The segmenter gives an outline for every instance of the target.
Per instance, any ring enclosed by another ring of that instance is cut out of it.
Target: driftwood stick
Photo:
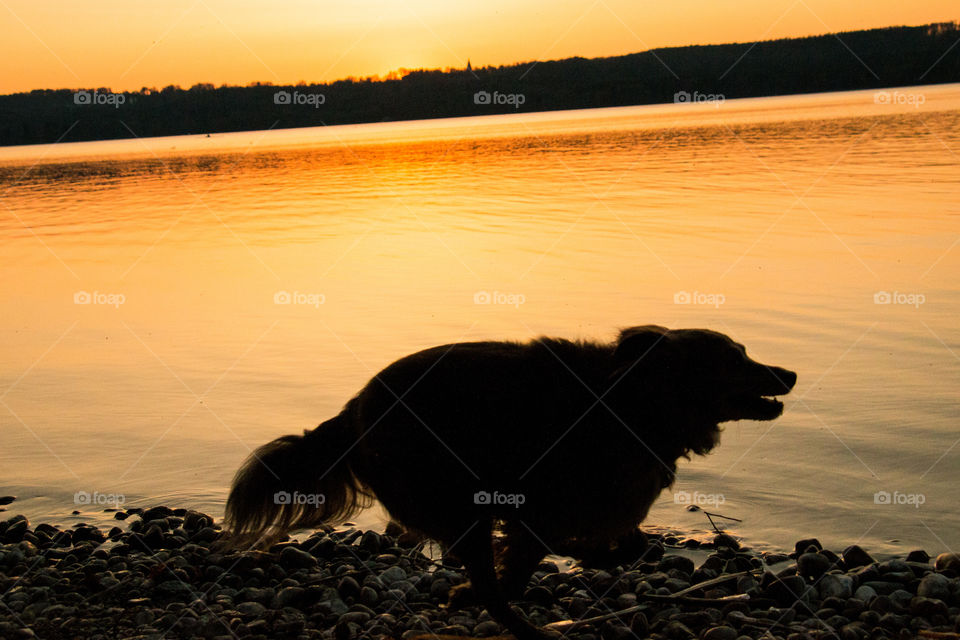
[[[663,602],[677,602],[685,604],[705,606],[726,604],[732,601],[748,600],[749,596],[743,594],[718,598],[699,598],[688,596],[682,596],[678,594],[665,595],[653,594],[637,594],[638,598]],[[546,629],[564,632],[574,628],[589,624],[593,624],[634,613],[644,609],[646,605],[640,604],[621,610],[589,618],[577,620],[566,620],[558,621],[545,625]]]
[[[705,511],[702,512],[706,515],[716,534],[721,534],[722,532],[717,526],[712,517],[716,517],[737,522],[742,522],[741,519],[725,516],[724,515]]]
[[[672,594],[673,597],[685,596],[689,593],[695,592],[699,590],[711,587],[738,578],[752,575],[752,571],[743,571],[735,573],[721,575],[716,578],[707,580],[696,584]]]

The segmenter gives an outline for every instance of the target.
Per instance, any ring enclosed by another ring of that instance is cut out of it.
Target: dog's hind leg
[[[533,625],[510,606],[501,589],[496,576],[492,539],[492,526],[489,521],[478,523],[463,536],[458,543],[455,550],[470,576],[473,590],[476,597],[487,609],[491,616],[506,627],[519,640],[554,640],[557,636]]]
[[[506,521],[503,528],[504,532],[502,544],[497,560],[500,569],[499,582],[502,593],[508,601],[521,599],[533,572],[549,550],[534,532],[529,529],[525,523],[518,521]]]

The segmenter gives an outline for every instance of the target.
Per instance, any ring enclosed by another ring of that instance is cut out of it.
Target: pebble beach
[[[159,506],[115,511],[116,525],[108,530],[83,522],[66,529],[14,515],[0,523],[0,638],[125,638],[275,638],[339,640],[449,636],[491,637],[506,633],[479,605],[450,610],[446,605],[450,588],[467,580],[463,567],[452,557],[430,557],[418,541],[392,526],[385,532],[330,528],[276,544],[267,550],[233,550],[224,544],[225,534],[213,517],[196,511]],[[705,542],[660,532],[649,536],[648,548],[632,564],[598,569],[542,561],[517,605],[531,621],[575,640],[625,640],[632,638],[724,640],[838,638],[844,640],[875,638],[960,639],[960,555],[945,553],[933,558],[921,550],[879,562],[855,544],[843,550],[825,550],[815,538],[802,539],[788,553],[755,552],[724,532]]]

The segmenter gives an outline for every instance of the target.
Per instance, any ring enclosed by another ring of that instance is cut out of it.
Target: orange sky
[[[561,3],[545,0],[357,0],[350,2],[291,0],[84,0],[0,0],[0,94],[40,88],[109,87],[119,91],[176,84],[186,87],[199,82],[246,84],[255,81],[290,83],[382,74],[397,68],[464,67],[469,57],[474,66],[581,55],[587,57],[623,54],[661,46],[756,40],[876,27],[960,19],[956,0],[928,0],[906,3],[901,0],[844,1],[830,0],[682,0],[651,2],[644,0],[589,0]]]

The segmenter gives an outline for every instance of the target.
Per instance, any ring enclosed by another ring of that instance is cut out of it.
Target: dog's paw
[[[447,607],[452,610],[456,610],[477,605],[478,601],[474,590],[471,583],[468,581],[450,588],[448,598]]]

